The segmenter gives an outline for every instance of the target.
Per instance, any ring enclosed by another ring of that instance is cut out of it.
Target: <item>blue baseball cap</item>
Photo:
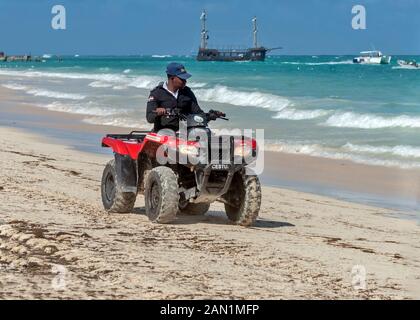
[[[191,77],[191,74],[187,73],[186,69],[185,68],[182,64],[173,62],[173,63],[168,64],[167,67],[166,71],[167,75],[174,76],[178,77],[184,80],[186,80]]]

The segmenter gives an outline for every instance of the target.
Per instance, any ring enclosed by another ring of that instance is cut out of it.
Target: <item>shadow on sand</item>
[[[185,214],[180,214],[177,216],[177,220],[172,223],[175,225],[184,225],[202,223],[214,224],[233,225],[233,223],[229,221],[224,211],[211,211],[202,216],[201,215],[197,216]],[[254,224],[252,228],[265,228],[267,229],[272,228],[292,227],[296,226],[287,222],[278,221],[259,218]],[[133,209],[133,213],[137,214],[146,215],[145,207],[138,207]]]

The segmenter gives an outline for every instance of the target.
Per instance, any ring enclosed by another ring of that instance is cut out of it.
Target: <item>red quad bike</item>
[[[169,223],[175,220],[178,213],[194,215],[204,215],[209,209],[210,203],[217,201],[223,202],[227,216],[233,223],[244,226],[251,226],[256,220],[261,206],[261,187],[257,175],[246,175],[247,158],[254,162],[257,152],[256,140],[243,136],[215,135],[208,127],[208,122],[219,118],[227,120],[222,114],[211,111],[205,114],[182,115],[178,112],[168,110],[166,117],[175,116],[186,124],[188,137],[194,136],[193,140],[181,139],[180,134],[164,135],[146,131],[134,131],[128,134],[109,134],[102,139],[102,147],[112,147],[115,158],[107,163],[102,175],[101,190],[103,205],[108,212],[128,213],[132,211],[138,193],[144,194],[146,213],[150,221],[158,223]],[[161,166],[158,155],[166,156],[172,160]],[[179,161],[180,157],[188,155],[188,161]],[[207,149],[199,149],[204,140]],[[204,133],[208,139],[200,139]]]

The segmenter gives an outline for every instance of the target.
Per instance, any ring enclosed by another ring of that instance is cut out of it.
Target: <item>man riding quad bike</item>
[[[207,127],[210,120],[225,119],[222,113],[214,112],[184,115],[176,109],[167,109],[164,116],[177,118],[186,129],[184,133],[164,131],[158,132],[134,131],[129,134],[109,134],[102,139],[102,147],[112,147],[115,158],[106,165],[103,173],[101,187],[102,199],[105,209],[110,212],[132,212],[138,193],[144,194],[146,214],[153,223],[169,223],[175,220],[178,213],[194,215],[204,215],[209,209],[211,203],[217,201],[223,202],[228,218],[237,225],[250,226],[256,221],[261,206],[261,186],[257,176],[248,174],[247,165],[256,159],[257,145],[254,139],[244,136],[216,135]]]
[[[145,199],[146,213],[152,222],[168,223],[174,220],[178,212],[198,215],[207,213],[211,202],[223,201],[229,219],[240,225],[249,226],[256,220],[260,208],[261,198],[260,184],[257,175],[247,175],[246,165],[253,161],[257,151],[255,140],[239,136],[215,136],[207,126],[209,120],[224,119],[225,114],[218,111],[203,112],[190,88],[186,86],[187,79],[191,77],[182,64],[172,62],[166,68],[167,81],[160,84],[151,91],[147,104],[146,117],[149,122],[154,124],[153,132],[133,132],[127,135],[107,135],[102,142],[102,146],[113,148],[115,159],[107,164],[102,177],[102,198],[105,209],[115,212],[130,212],[133,208],[137,193],[144,193]],[[182,123],[186,130],[178,131]]]

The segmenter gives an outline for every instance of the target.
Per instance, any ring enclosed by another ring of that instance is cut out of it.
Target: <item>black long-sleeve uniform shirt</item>
[[[179,119],[175,117],[163,115],[164,116],[158,116],[154,111],[158,108],[172,109],[179,108],[182,114],[204,113],[202,109],[199,106],[196,97],[190,88],[186,86],[182,89],[179,89],[177,98],[165,89],[162,82],[150,92],[149,99],[148,98],[146,118],[149,123],[154,123],[154,131],[156,132],[164,128],[168,128],[177,131],[179,128]]]

